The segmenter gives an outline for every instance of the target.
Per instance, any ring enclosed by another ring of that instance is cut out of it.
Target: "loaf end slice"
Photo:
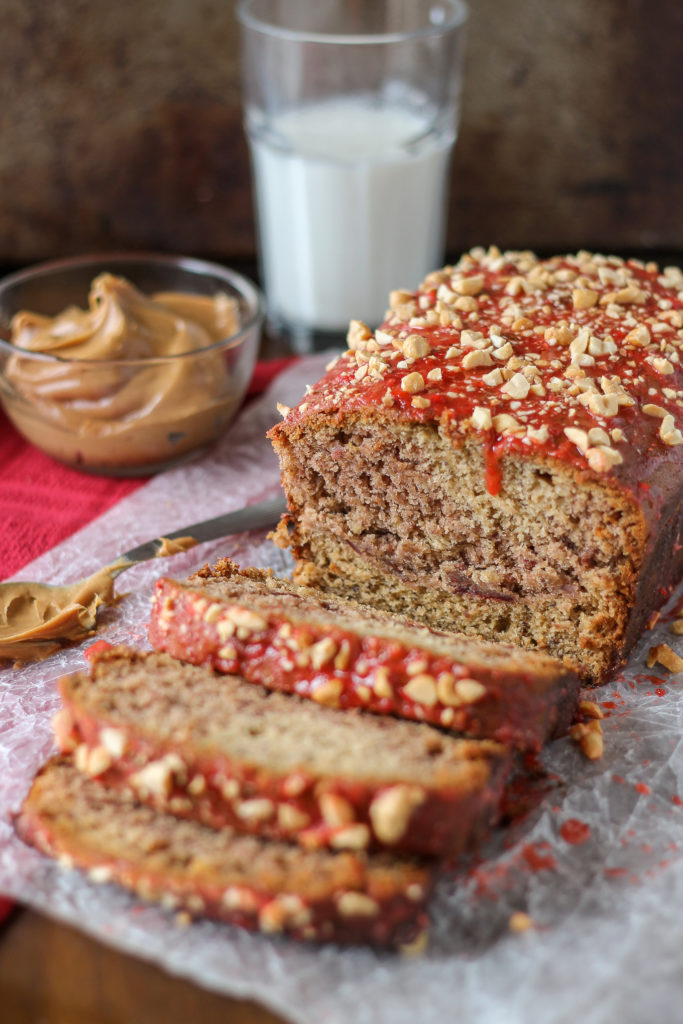
[[[372,856],[354,852],[303,851],[297,847],[238,834],[229,829],[216,831],[191,821],[182,821],[139,804],[128,792],[109,789],[78,772],[68,758],[50,760],[39,772],[14,824],[21,839],[68,867],[80,868],[95,882],[113,882],[169,909],[221,920],[246,929],[271,934],[284,933],[297,939],[400,946],[414,942],[425,931],[427,920],[425,908],[432,880],[426,865],[381,854]]]

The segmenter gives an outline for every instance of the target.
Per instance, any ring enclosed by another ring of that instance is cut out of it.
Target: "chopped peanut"
[[[673,673],[680,673],[683,669],[683,658],[676,654],[669,645],[664,642],[651,648],[648,653],[646,661],[648,669],[652,667],[657,663],[662,665]]]

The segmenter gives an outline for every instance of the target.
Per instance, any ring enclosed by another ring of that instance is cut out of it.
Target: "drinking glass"
[[[390,289],[416,287],[425,275],[443,262],[446,232],[449,165],[458,126],[467,7],[460,0],[245,0],[237,8],[242,28],[242,59],[245,126],[250,148],[257,215],[259,258],[270,328],[286,336],[296,351],[306,351],[329,339],[340,341],[351,318],[376,326],[382,321]]]

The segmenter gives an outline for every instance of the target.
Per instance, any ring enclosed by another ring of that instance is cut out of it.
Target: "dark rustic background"
[[[255,241],[247,150],[241,127],[238,32],[233,1],[215,0],[2,0],[0,28],[0,264],[13,265],[90,250],[153,248],[243,262],[254,259]],[[663,0],[472,0],[463,117],[452,172],[449,254],[481,242],[558,251],[587,247],[623,252],[683,250],[683,90],[681,86],[683,3]]]

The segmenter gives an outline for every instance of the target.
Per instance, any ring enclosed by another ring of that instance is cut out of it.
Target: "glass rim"
[[[443,35],[462,26],[468,18],[469,10],[465,0],[440,0],[443,6],[451,9],[452,14],[440,23],[425,24],[423,27],[407,31],[355,33],[315,32],[284,27],[254,14],[251,9],[258,0],[238,0],[237,17],[243,26],[269,36],[293,42],[306,42],[333,45],[380,45],[393,44],[427,37]]]
[[[262,294],[254,282],[238,272],[214,262],[196,258],[161,253],[116,251],[109,253],[104,252],[40,262],[0,278],[0,303],[4,289],[46,276],[51,273],[82,269],[94,264],[124,263],[175,268],[197,274],[213,274],[218,278],[222,278],[236,290],[235,298],[244,300],[247,305],[247,318],[238,330],[204,347],[174,354],[133,358],[101,359],[67,358],[63,356],[20,348],[0,334],[0,350],[19,357],[60,365],[81,365],[85,367],[146,367],[168,364],[224,349],[238,347],[265,318],[265,304]]]

